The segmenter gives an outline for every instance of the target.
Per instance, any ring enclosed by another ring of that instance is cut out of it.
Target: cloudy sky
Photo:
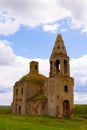
[[[47,77],[49,74],[49,59],[57,34],[61,33],[67,50],[68,55],[70,58],[71,76],[74,77],[75,81],[74,92],[74,103],[82,103],[87,104],[87,12],[87,0],[81,1],[83,0],[0,0],[0,105],[10,105],[12,101],[13,93],[13,86],[21,77],[29,72],[29,63],[31,60],[35,60],[39,61],[40,73],[45,74]]]

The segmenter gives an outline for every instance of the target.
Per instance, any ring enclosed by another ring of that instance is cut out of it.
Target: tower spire
[[[55,42],[54,47],[51,54],[51,57],[56,55],[59,54],[63,54],[67,55],[66,49],[64,43],[63,39],[62,38],[61,34],[58,34]]]

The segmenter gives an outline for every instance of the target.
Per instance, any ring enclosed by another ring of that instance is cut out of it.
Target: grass
[[[0,114],[10,114],[10,106],[0,106]]]
[[[87,117],[86,119],[87,115],[87,109],[84,113],[82,112],[86,109],[87,105],[83,106],[85,105],[80,106],[82,105],[75,105],[75,109],[74,114],[75,112],[75,117],[71,118],[65,118],[59,119],[51,117],[44,117],[38,116],[22,115],[14,115],[9,113],[9,107],[6,108],[2,107],[4,108],[0,108],[0,130],[87,130]],[[76,113],[79,111],[81,113]],[[3,109],[4,112],[2,112],[2,109]],[[79,110],[82,109],[82,111]]]
[[[87,105],[85,104],[81,105],[83,104],[79,105],[81,104],[77,104],[75,105],[74,106],[74,113],[80,115],[87,115]]]

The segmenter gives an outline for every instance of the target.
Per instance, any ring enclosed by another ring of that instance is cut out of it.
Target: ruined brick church
[[[74,80],[71,76],[70,78],[70,72],[69,57],[67,56],[67,52],[65,47],[64,42],[61,35],[59,34],[56,39],[51,55],[49,60],[50,64],[50,71],[48,79],[45,75],[39,74],[39,67],[38,62],[34,61],[31,61],[30,64],[30,70],[28,74],[24,76],[18,81],[15,83],[13,93],[13,101],[11,105],[11,107],[12,113],[17,114],[22,114],[41,115],[47,115],[60,118],[61,117],[66,117],[64,116],[72,117],[73,115],[74,101],[73,88],[74,84]]]

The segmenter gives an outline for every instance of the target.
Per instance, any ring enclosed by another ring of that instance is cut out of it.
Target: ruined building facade
[[[30,64],[30,73],[22,77],[19,81],[15,83],[14,87],[13,96],[13,101],[11,106],[12,110],[12,113],[17,114],[23,114],[42,115],[47,115],[60,118],[61,117],[67,116],[69,117],[73,116],[74,101],[73,88],[74,84],[74,80],[71,76],[70,78],[70,71],[69,58],[65,47],[64,42],[61,35],[59,34],[56,39],[52,53],[50,57],[50,71],[48,79],[45,75],[39,74],[38,62],[34,61],[33,60]]]

